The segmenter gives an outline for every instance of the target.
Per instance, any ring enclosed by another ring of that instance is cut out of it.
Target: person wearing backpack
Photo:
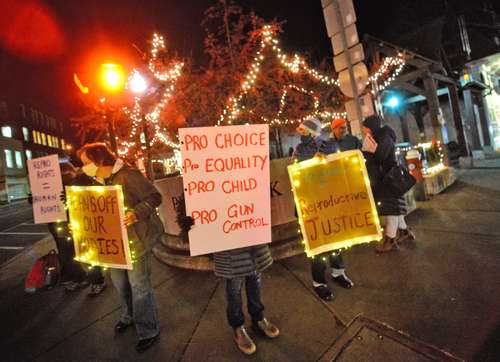
[[[157,340],[160,334],[160,328],[153,288],[151,284],[151,253],[150,248],[164,232],[163,225],[156,212],[156,208],[161,204],[162,199],[161,195],[151,182],[136,169],[129,166],[114,155],[104,143],[85,144],[77,153],[83,164],[82,170],[87,175],[94,178],[102,184],[107,185],[121,185],[123,192],[126,210],[124,220],[130,240],[134,240],[134,246],[135,258],[132,270],[110,268],[111,279],[119,295],[121,306],[121,316],[115,327],[115,333],[122,333],[134,324],[139,340],[135,348],[139,352],[143,352],[152,346]]]

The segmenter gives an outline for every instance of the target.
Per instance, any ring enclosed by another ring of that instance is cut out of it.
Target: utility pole
[[[359,39],[356,27],[356,15],[352,0],[321,0],[323,11],[328,34],[331,40],[334,53],[334,63],[335,69],[339,74],[339,86],[343,94],[351,98],[345,105],[351,131],[351,133],[357,136],[361,136],[361,122],[363,118],[374,113],[373,109],[373,105],[370,94],[368,93],[361,97],[360,96],[365,89],[368,81],[368,71],[366,65],[363,63],[364,57],[363,45],[359,43]]]

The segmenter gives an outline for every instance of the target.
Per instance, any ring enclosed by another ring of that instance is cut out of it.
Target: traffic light
[[[101,67],[99,77],[99,82],[101,87],[107,92],[111,93],[115,93],[119,92],[123,90],[125,86],[125,74],[123,69],[120,65],[112,63],[101,64]]]

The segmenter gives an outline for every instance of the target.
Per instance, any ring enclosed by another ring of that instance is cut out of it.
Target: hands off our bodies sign
[[[362,152],[354,150],[329,155],[324,158],[315,158],[288,166],[288,170],[291,182],[307,255],[312,256],[330,251],[380,239],[382,235],[380,224],[367,173]]]
[[[57,154],[53,155],[33,159],[27,161],[32,198],[34,221],[36,224],[43,223],[49,223],[59,221],[66,221],[67,217],[63,201],[60,200],[63,188],[59,163]]]
[[[120,185],[112,186],[70,186],[66,187],[66,192],[75,250],[76,259],[88,264],[121,269],[132,269],[132,264],[127,231],[123,221],[124,217],[123,192]]]
[[[269,147],[269,132],[268,125],[246,125],[242,126],[206,127],[179,129],[183,166],[183,182],[187,214],[194,219],[195,225],[189,232],[190,251],[192,256],[271,242],[271,231]]]

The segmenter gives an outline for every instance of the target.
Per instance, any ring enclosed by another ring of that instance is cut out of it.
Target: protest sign
[[[27,160],[27,164],[32,197],[32,204],[35,224],[44,223],[49,223],[61,221],[66,221],[67,219],[64,203],[61,199],[61,195],[63,187],[60,168],[57,154],[53,155]]]
[[[349,247],[358,244],[378,240],[382,237],[380,223],[369,181],[362,153],[358,149],[329,155],[324,158],[315,158],[288,166],[288,168],[306,251],[308,256],[312,256],[333,250]]]
[[[66,191],[70,222],[74,243],[76,259],[88,264],[121,269],[132,269],[132,260],[127,231],[124,222],[124,215],[123,194],[121,184],[111,186],[67,186]]]
[[[268,125],[245,125],[241,126],[207,127],[179,129],[183,167],[183,182],[187,214],[194,218],[195,226],[189,231],[190,255],[198,255],[256,245],[271,242],[270,180],[269,161],[269,132]]]

